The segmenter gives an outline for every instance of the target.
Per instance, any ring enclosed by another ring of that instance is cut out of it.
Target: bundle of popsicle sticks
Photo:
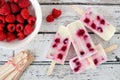
[[[106,41],[110,40],[113,36],[116,31],[116,28],[112,25],[100,15],[96,13],[93,9],[90,8],[85,12],[78,7],[73,5],[72,8],[74,10],[81,15],[83,16],[78,20],[69,24],[65,27],[66,26],[60,26],[60,27],[53,40],[52,44],[50,48],[49,53],[47,56],[47,58],[52,60],[52,62],[48,70],[48,75],[52,75],[51,74],[54,68],[56,63],[63,64],[64,64],[66,57],[68,53],[70,46],[71,42],[72,44],[77,55],[77,56],[71,59],[70,59],[69,63],[71,68],[74,73],[79,73],[84,71],[90,68],[95,68],[99,65],[107,61],[107,57],[106,53],[110,53],[108,52],[112,51],[117,48],[117,45],[113,45],[105,49],[104,49],[100,43],[98,45],[94,45],[94,44],[91,38],[86,29],[87,28],[89,29],[96,34],[101,38]]]
[[[16,55],[16,56],[12,58],[11,57],[9,61],[2,66],[0,68],[0,80],[19,80],[20,77],[26,68],[31,64],[34,59],[33,54],[32,56],[28,50],[25,51],[23,51]]]

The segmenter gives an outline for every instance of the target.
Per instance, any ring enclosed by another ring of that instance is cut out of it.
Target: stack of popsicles
[[[76,52],[77,56],[73,58],[69,61],[71,68],[72,69],[74,73],[79,73],[91,68],[94,68],[99,65],[105,62],[107,59],[106,53],[110,51],[111,50],[115,49],[118,46],[113,46],[109,48],[111,49],[104,50],[100,43],[96,47],[92,41],[90,36],[87,31],[85,27],[89,28],[92,31],[103,39],[107,41],[111,39],[114,34],[116,30],[115,27],[114,27],[105,20],[102,16],[98,15],[95,13],[90,9],[81,17],[81,19],[76,21],[69,24],[68,25],[67,27],[61,26],[56,34],[55,38],[54,39],[51,47],[47,56],[47,58],[48,58],[55,62],[62,64],[64,64],[66,57],[68,53],[70,46],[71,42]]]

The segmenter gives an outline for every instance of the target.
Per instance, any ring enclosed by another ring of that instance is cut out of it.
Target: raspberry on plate
[[[5,24],[0,24],[0,31],[4,31]]]
[[[18,40],[23,40],[25,37],[24,33],[22,32],[20,32],[17,34]]]
[[[10,42],[16,39],[15,35],[13,33],[9,32],[6,34],[7,38],[6,37],[7,42]]]
[[[29,15],[28,22],[29,24],[34,25],[36,20],[36,18],[35,17],[31,15],[30,17]]]
[[[21,14],[24,19],[28,19],[29,15],[29,13],[28,9],[24,8],[23,10],[22,8]]]
[[[12,13],[16,13],[20,12],[20,7],[16,4],[14,3],[12,3],[10,4],[11,10]]]
[[[30,1],[28,0],[20,0],[18,4],[19,4],[20,8],[25,8],[29,7],[30,3]]]
[[[6,0],[0,0],[0,7],[4,5],[5,1]]]
[[[8,24],[7,28],[9,32],[14,32],[15,30],[15,24]]]
[[[16,16],[16,20],[20,23],[24,23],[24,18],[20,15],[22,14],[19,14]]]
[[[0,16],[0,24],[3,23],[5,23],[5,17],[4,16]]]
[[[10,23],[14,23],[16,19],[14,15],[12,14],[8,15],[7,15],[5,19],[6,22]]]
[[[16,27],[16,31],[18,32],[22,32],[24,28],[23,24],[17,24]]]

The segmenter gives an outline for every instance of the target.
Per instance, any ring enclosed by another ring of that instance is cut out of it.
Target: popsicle
[[[87,58],[95,54],[96,52],[95,46],[94,45],[90,37],[90,36],[85,28],[83,24],[80,20],[78,20],[76,21],[71,23],[67,26],[70,36],[71,40],[77,55],[78,56],[80,60]]]
[[[57,63],[64,64],[66,57],[68,53],[69,48],[71,43],[69,33],[66,27],[62,26],[61,26],[56,34],[54,39],[50,48],[49,53],[47,56],[47,58],[52,60],[52,63],[49,69],[48,74],[49,76],[51,74],[53,67],[54,69],[55,63]]]
[[[94,64],[95,65],[91,64],[91,60],[90,62],[88,58],[87,58],[83,60],[80,60],[78,57],[78,56],[71,59],[69,63],[71,68],[74,73],[80,73],[85,71],[91,68],[96,67],[101,64],[107,61],[107,57],[106,53],[110,53],[109,52],[116,49],[117,47],[117,45],[113,45],[109,47],[104,50],[102,46],[100,45],[102,44],[99,44],[95,47],[97,50],[96,54],[92,55],[91,58]]]
[[[82,15],[81,19],[80,19],[86,27],[92,31],[100,37],[106,41],[110,40],[116,31],[116,28],[112,25],[105,19],[104,18],[102,15],[100,15],[95,11],[91,8],[90,8],[85,12],[79,8],[80,7],[73,5],[75,6],[72,6],[73,9],[81,15]]]

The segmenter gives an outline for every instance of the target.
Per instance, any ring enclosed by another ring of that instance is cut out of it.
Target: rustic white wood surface
[[[95,44],[101,43],[104,47],[104,48],[108,46],[113,44],[117,44],[120,45],[120,0],[39,0],[40,4],[41,4],[43,16],[43,20],[40,31],[33,41],[32,41],[27,45],[22,48],[21,48],[14,50],[8,50],[0,48],[0,65],[2,65],[7,61],[9,57],[13,56],[19,52],[20,51],[26,49],[28,49],[32,51],[36,58],[32,65],[27,69],[23,75],[20,80],[120,80],[120,75],[119,77],[120,71],[120,47],[119,45],[118,49],[108,54],[108,61],[105,63],[101,65],[95,70],[89,70],[80,74],[73,74],[68,63],[68,62],[65,63],[65,65],[56,65],[56,66],[52,75],[50,76],[48,76],[46,75],[48,67],[49,67],[50,63],[50,61],[45,58],[53,38],[54,38],[55,33],[61,24],[66,26],[69,23],[73,21],[78,20],[81,16],[76,13],[71,9],[71,5],[79,5],[79,7],[84,9],[88,7],[92,7],[105,17],[108,21],[112,23],[117,29],[117,31],[115,35],[110,41],[106,42],[104,41],[96,35],[92,33],[90,33],[91,36]],[[53,7],[61,9],[63,11],[63,15],[52,23],[48,23],[45,21],[45,17],[50,13],[52,8],[55,8]],[[72,57],[76,55],[75,54],[73,47],[71,46],[68,57],[67,56],[66,62],[71,58],[70,54],[74,55]]]

